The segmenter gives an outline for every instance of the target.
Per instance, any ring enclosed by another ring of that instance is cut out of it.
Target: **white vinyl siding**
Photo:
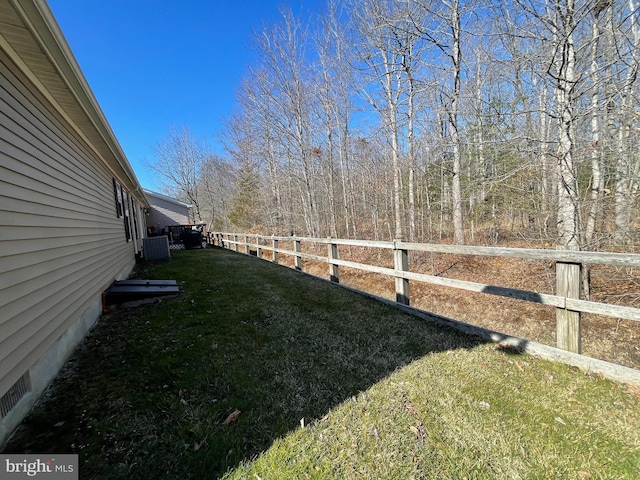
[[[89,307],[99,300],[101,293],[115,278],[125,276],[135,263],[135,242],[127,242],[122,218],[118,218],[114,203],[113,177],[92,149],[83,142],[38,92],[22,74],[16,74],[17,67],[0,50],[0,397],[83,315]]]
[[[151,211],[147,223],[156,227],[158,234],[164,228],[168,226],[181,225],[185,225],[190,224],[189,215],[189,206],[182,202],[163,197],[155,193],[147,192],[147,197],[151,205]]]

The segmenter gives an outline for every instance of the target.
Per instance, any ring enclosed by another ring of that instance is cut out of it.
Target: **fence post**
[[[245,252],[248,256],[250,254],[249,237],[248,235],[244,235],[245,251]]]
[[[239,248],[238,235],[236,234],[234,234],[235,247],[235,251],[238,252],[239,252]]]
[[[409,280],[398,276],[398,272],[408,272],[409,269],[408,264],[408,250],[400,248],[398,245],[402,243],[402,239],[394,240],[393,252],[394,254],[394,267],[396,271],[395,283],[396,291],[396,302],[406,305],[410,305],[409,288]]]
[[[274,237],[276,236],[272,235],[272,249],[273,247],[272,254],[272,259],[273,263],[278,264],[278,252],[276,251],[278,247],[278,240]]]
[[[336,244],[331,241],[331,237],[329,237],[328,249],[329,267],[329,273],[330,281],[335,283],[339,283],[339,278],[338,265],[331,263],[331,259],[332,260],[338,259],[338,248],[337,244]]]
[[[256,238],[257,247],[256,254],[257,258],[262,258],[262,248],[261,241],[262,237],[259,235],[258,235],[254,238]]]
[[[557,347],[575,353],[581,353],[581,313],[564,308],[558,307],[556,310],[556,339]],[[556,264],[556,295],[563,297],[570,298],[579,299],[581,292],[581,264],[571,263],[567,263],[558,261]],[[564,249],[561,246],[557,249]]]
[[[302,271],[302,258],[299,254],[301,253],[301,243],[300,239],[294,238],[294,242],[295,262],[295,269],[301,271]]]

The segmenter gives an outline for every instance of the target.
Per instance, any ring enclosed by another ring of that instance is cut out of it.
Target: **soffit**
[[[7,52],[36,86],[49,100],[56,109],[69,123],[79,137],[83,139],[120,182],[144,204],[149,206],[140,185],[133,171],[97,102],[47,4],[42,0],[0,0],[0,47],[4,47]]]

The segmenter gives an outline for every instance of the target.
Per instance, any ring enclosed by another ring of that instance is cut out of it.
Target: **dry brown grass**
[[[556,332],[555,309],[551,307],[492,295],[412,282],[410,288],[412,306],[446,317],[552,346],[556,346]],[[503,258],[410,252],[410,269],[414,272],[543,293],[553,294],[555,287],[555,265],[548,262]],[[640,322],[583,313],[582,332],[583,354],[633,368],[640,368]],[[590,295],[591,300],[630,306],[640,306],[640,274],[637,269],[595,266],[591,270]],[[342,284],[388,299],[395,299],[394,280],[388,277],[354,269],[340,267],[340,280]],[[393,268],[391,252],[364,248],[340,247],[340,259]],[[328,279],[328,266],[324,262],[304,260],[304,271]],[[315,249],[308,246],[302,251],[318,255],[326,255],[326,246],[322,245]],[[293,267],[293,257],[281,256],[280,263]],[[525,247],[518,244],[509,247]]]

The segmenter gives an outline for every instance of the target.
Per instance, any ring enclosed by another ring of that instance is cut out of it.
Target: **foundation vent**
[[[17,404],[20,400],[31,388],[29,372],[26,372],[9,390],[7,393],[0,398],[0,418],[4,418]]]

